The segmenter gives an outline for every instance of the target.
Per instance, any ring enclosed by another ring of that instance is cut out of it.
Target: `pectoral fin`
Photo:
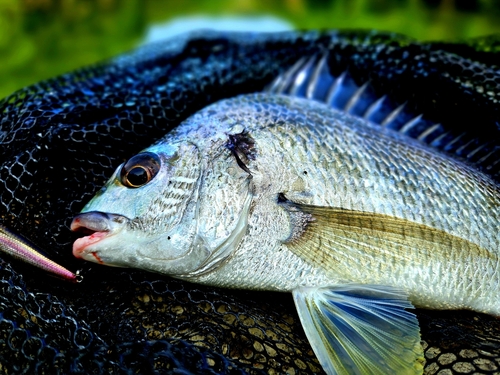
[[[300,288],[293,291],[294,299],[302,325],[314,351],[327,374],[422,374],[424,361],[420,338],[418,322],[415,315],[404,309],[413,307],[406,297],[405,293],[397,289],[385,286],[346,284],[333,287],[311,288]]]
[[[401,218],[383,214],[351,210],[333,207],[323,207],[294,203],[281,194],[278,202],[290,213],[292,231],[289,238],[284,242],[289,249],[311,264],[334,273],[340,278],[348,280],[367,280],[366,283],[385,284],[384,280],[393,277],[395,271],[416,265],[422,267],[454,257],[464,257],[471,256],[485,258],[494,256],[485,249],[467,240],[433,227]]]

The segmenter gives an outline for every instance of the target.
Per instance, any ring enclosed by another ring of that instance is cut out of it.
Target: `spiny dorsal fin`
[[[334,108],[368,120],[376,124],[392,129],[447,153],[455,155],[480,167],[487,172],[497,168],[497,163],[500,159],[500,148],[495,147],[487,142],[480,143],[473,135],[445,128],[441,125],[426,118],[425,113],[414,113],[407,107],[405,102],[396,102],[386,95],[377,95],[370,81],[356,83],[348,70],[336,75],[332,74],[328,65],[329,54],[320,55],[314,55],[308,58],[304,57],[298,60],[293,66],[275,79],[264,91],[271,93],[304,97],[325,103]]]
[[[265,90],[270,93],[302,97],[326,103],[332,107],[369,120],[378,124],[402,131],[409,122],[426,123],[427,127],[434,125],[424,120],[421,114],[411,114],[405,110],[405,103],[398,104],[393,102],[386,96],[377,96],[369,81],[358,85],[347,70],[335,77],[331,74],[327,63],[328,55],[319,56],[315,55],[308,58],[302,57],[288,70],[276,78]]]

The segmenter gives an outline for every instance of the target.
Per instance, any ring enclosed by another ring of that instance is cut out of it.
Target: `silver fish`
[[[390,129],[377,127],[368,121],[307,99],[263,93],[241,96],[216,103],[194,115],[161,140],[121,165],[105,186],[72,222],[72,230],[93,231],[92,235],[75,240],[73,252],[76,257],[112,266],[135,267],[194,282],[223,287],[292,292],[303,327],[321,364],[328,374],[422,374],[423,356],[416,317],[405,309],[415,306],[438,309],[470,309],[500,316],[498,232],[500,191],[490,178],[470,167]]]

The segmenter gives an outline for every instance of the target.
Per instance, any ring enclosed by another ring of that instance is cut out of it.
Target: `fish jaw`
[[[205,263],[210,254],[209,250],[206,246],[205,239],[195,234],[196,226],[180,225],[189,231],[178,232],[176,227],[173,231],[156,235],[136,229],[134,220],[118,214],[113,214],[97,211],[88,211],[75,216],[71,224],[71,231],[80,232],[88,235],[76,240],[73,245],[73,254],[76,258],[108,266],[129,268],[141,265],[143,269],[153,272],[167,273],[171,275],[180,277],[198,269]],[[189,214],[197,211],[192,209],[185,217],[188,222],[193,222],[194,218]]]
[[[70,227],[72,231],[79,232],[89,233],[89,235],[76,239],[73,245],[73,255],[77,258],[110,266],[115,264],[108,263],[103,255],[102,249],[106,247],[106,242],[110,242],[110,239],[118,233],[122,231],[129,219],[124,216],[116,214],[110,214],[97,211],[91,211],[77,215],[73,220]]]

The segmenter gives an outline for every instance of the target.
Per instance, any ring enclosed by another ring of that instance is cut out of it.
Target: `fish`
[[[184,280],[219,287],[292,292],[302,325],[323,368],[328,374],[375,373],[423,373],[423,358],[417,319],[405,309],[415,306],[436,309],[469,309],[495,315],[500,315],[500,304],[496,296],[499,284],[496,222],[500,213],[500,191],[492,179],[466,164],[436,152],[427,146],[391,129],[376,127],[372,123],[312,100],[279,94],[259,93],[223,100],[198,112],[159,141],[119,166],[109,181],[72,221],[71,230],[93,233],[74,241],[73,254],[78,258],[110,266],[133,267],[169,275]]]
[[[497,95],[497,36],[458,43],[435,43],[419,42],[397,34],[372,31],[329,30],[270,34],[202,31],[146,46],[101,63],[29,86],[1,101],[0,164],[0,217],[2,224],[43,248],[50,258],[64,260],[65,266],[86,269],[84,283],[53,283],[40,272],[28,272],[2,253],[0,263],[0,341],[7,343],[0,352],[0,361],[7,373],[93,371],[97,373],[170,371],[170,365],[187,372],[228,373],[315,373],[322,372],[301,328],[290,294],[218,289],[132,269],[114,269],[73,261],[70,249],[76,235],[68,230],[71,219],[109,178],[117,166],[205,106],[223,98],[262,90],[278,75],[301,58],[331,52],[328,66],[336,76],[345,71],[359,86],[369,81],[377,96],[390,99],[442,126],[437,132],[452,140],[465,131],[470,134],[449,146],[458,150],[472,138],[484,144],[477,161],[493,151],[486,168],[498,159],[498,106],[492,92]],[[426,371],[494,371],[499,354],[499,322],[492,316],[466,311],[417,310],[426,358]],[[499,181],[498,164],[484,171]]]

